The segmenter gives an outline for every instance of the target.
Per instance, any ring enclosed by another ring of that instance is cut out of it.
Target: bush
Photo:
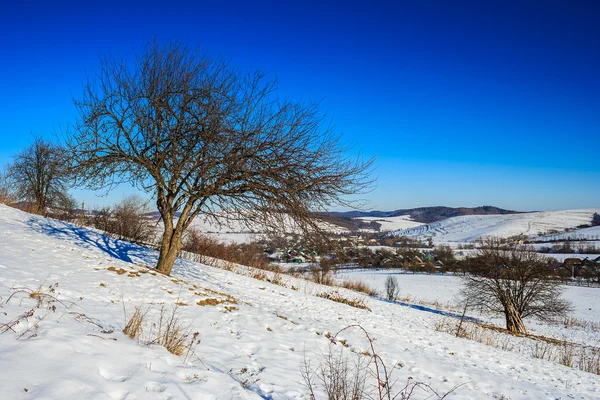
[[[386,296],[388,300],[394,300],[398,297],[399,293],[399,289],[398,282],[396,277],[388,276],[386,279],[385,284]]]
[[[123,240],[128,240],[137,243],[148,243],[154,239],[154,231],[151,220],[145,216],[149,209],[146,201],[137,195],[132,195],[125,198],[119,203],[112,208],[106,207],[98,210],[94,210],[91,219],[91,224],[97,229],[101,230],[110,236]]]
[[[205,235],[194,229],[190,229],[186,232],[186,236],[183,241],[183,250],[193,253],[209,257],[255,268],[267,270],[273,270],[268,258],[262,246],[255,243],[247,244],[225,244],[212,237]]]

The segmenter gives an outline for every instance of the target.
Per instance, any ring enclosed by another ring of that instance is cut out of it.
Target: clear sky
[[[230,59],[232,64],[247,69],[260,69],[279,79],[280,92],[287,97],[319,100],[339,130],[355,148],[377,156],[377,188],[366,196],[372,208],[388,210],[429,205],[467,206],[492,205],[519,210],[537,210],[600,207],[600,2],[564,1],[351,1],[279,2],[215,1],[148,1],[6,2],[0,10],[0,165],[30,142],[32,131],[48,138],[76,118],[71,96],[78,96],[82,83],[98,64],[99,56],[112,53],[131,54],[149,40],[178,40]],[[128,189],[120,188],[104,199],[87,192],[75,191],[75,196],[91,206],[119,200]]]

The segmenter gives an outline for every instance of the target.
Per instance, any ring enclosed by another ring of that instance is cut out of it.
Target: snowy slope
[[[373,221],[378,222],[381,226],[380,231],[391,231],[408,229],[414,227],[423,225],[423,223],[417,222],[412,220],[410,215],[404,215],[402,216],[380,218],[382,217],[361,217],[356,219],[363,220],[369,222]]]
[[[571,231],[558,234],[545,235],[539,239],[550,241],[573,240],[579,240],[596,241],[600,240],[600,226],[595,226],[593,227],[575,229]]]
[[[455,217],[425,225],[393,232],[394,236],[407,236],[417,238],[433,237],[436,242],[470,242],[485,236],[491,236],[508,237],[522,234],[530,236],[534,236],[554,230],[560,231],[566,228],[572,228],[584,224],[589,224],[595,212],[599,212],[600,208],[589,209],[537,212],[531,213],[496,215],[472,215]]]
[[[305,355],[314,359],[327,348],[329,341],[324,335],[354,323],[361,323],[375,339],[374,344],[380,355],[390,365],[401,362],[394,374],[402,383],[409,377],[426,382],[442,393],[462,384],[448,399],[587,399],[600,398],[600,377],[518,353],[508,352],[434,331],[436,315],[341,290],[343,296],[364,297],[371,311],[357,309],[312,295],[332,289],[285,277],[299,290],[293,290],[229,272],[182,260],[178,261],[171,277],[150,274],[144,266],[156,263],[156,252],[124,242],[109,239],[89,230],[31,215],[0,205],[0,325],[32,309],[36,301],[28,296],[26,290],[57,283],[55,312],[46,306],[34,309],[34,315],[0,336],[0,399],[309,399],[299,374]],[[134,306],[153,303],[147,318],[155,318],[161,303],[170,308],[176,301],[181,303],[182,318],[200,335],[201,342],[195,352],[201,359],[184,360],[155,345],[147,346],[123,335],[124,307],[130,315]],[[226,310],[227,303],[211,306],[198,306],[196,301],[211,297],[237,299],[236,309]],[[368,347],[360,333],[343,334],[350,348],[359,353]],[[430,398],[428,392],[416,392],[415,399]],[[109,267],[133,272],[119,275]]]

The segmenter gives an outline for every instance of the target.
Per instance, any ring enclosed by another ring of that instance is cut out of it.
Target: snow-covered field
[[[419,222],[413,221],[409,215],[402,215],[404,216],[390,217],[361,217],[356,219],[358,219],[370,222],[374,221],[382,225],[381,226],[380,231],[391,231],[402,230],[412,228],[418,226],[425,225]]]
[[[315,361],[329,347],[325,332],[336,332],[347,325],[359,323],[373,336],[375,348],[388,365],[401,364],[394,373],[401,383],[410,378],[427,383],[442,393],[462,384],[448,399],[600,399],[600,377],[516,352],[506,351],[433,330],[438,318],[435,314],[401,306],[340,289],[342,296],[364,299],[372,311],[362,310],[314,296],[333,289],[286,277],[295,290],[188,261],[178,260],[171,277],[153,274],[144,266],[156,263],[156,252],[124,242],[112,240],[89,230],[31,215],[0,205],[0,324],[5,324],[33,310],[33,314],[0,335],[0,399],[309,399],[299,373],[306,355]],[[200,343],[195,351],[198,357],[187,359],[168,353],[164,348],[130,339],[121,332],[125,323],[124,308],[129,316],[136,305],[151,306],[147,319],[155,320],[161,306],[171,307],[180,302],[181,317],[193,332],[199,332]],[[344,333],[348,349],[360,353],[367,349],[367,343],[357,331]],[[39,297],[28,294],[40,287],[45,294],[54,283],[56,302],[49,296],[40,308],[36,308]],[[222,304],[201,306],[195,303],[210,298],[226,301]],[[417,390],[414,399],[431,398],[429,393]],[[435,290],[433,285],[424,284],[423,291]]]
[[[459,304],[460,292],[462,284],[462,277],[450,274],[442,275],[415,274],[407,273],[402,270],[343,270],[336,272],[336,279],[341,280],[348,279],[365,282],[383,294],[385,290],[385,280],[389,275],[397,278],[400,289],[400,297],[409,297],[417,304],[421,299],[429,303],[438,302],[443,304],[450,303],[455,303]],[[593,288],[573,286],[563,286],[565,298],[573,304],[574,309],[570,316],[580,319],[600,323],[600,288]]]
[[[580,225],[589,224],[594,213],[600,212],[600,208],[589,209],[539,212],[515,214],[495,215],[473,215],[453,217],[440,221],[407,229],[395,231],[392,235],[422,238],[432,237],[435,243],[462,242],[470,242],[485,236],[509,237],[519,235],[537,236],[546,234],[554,230],[561,231],[567,228],[574,228]]]

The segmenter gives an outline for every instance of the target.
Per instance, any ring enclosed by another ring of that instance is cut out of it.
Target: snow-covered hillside
[[[31,215],[0,205],[0,327],[21,317],[20,323],[0,332],[0,399],[309,399],[300,372],[306,356],[314,361],[329,347],[325,332],[335,332],[351,324],[359,323],[374,337],[374,346],[388,365],[397,365],[394,375],[401,383],[410,378],[427,383],[442,394],[462,384],[448,399],[600,399],[600,376],[514,352],[509,352],[435,331],[436,314],[396,305],[360,294],[339,289],[340,295],[364,300],[371,311],[358,309],[313,295],[335,290],[285,276],[295,290],[188,261],[178,260],[171,277],[156,274],[144,266],[156,263],[156,252],[121,241],[112,240],[87,229]],[[126,318],[136,306],[150,307],[146,319],[156,321],[161,305],[169,309],[179,302],[182,319],[201,340],[195,351],[199,358],[175,356],[159,346],[133,340],[122,333]],[[347,353],[367,357],[368,344],[358,331],[344,333]],[[416,391],[414,399],[432,398],[428,392]]]
[[[600,208],[589,209],[537,212],[516,214],[494,215],[472,215],[455,217],[429,224],[393,232],[394,236],[406,236],[416,238],[423,238],[432,237],[436,243],[451,242],[470,242],[485,236],[492,236],[507,237],[521,234],[531,236],[543,235],[553,231],[561,231],[567,228],[571,228],[590,223],[592,216],[595,212],[600,212]]]
[[[369,222],[375,221],[381,225],[380,231],[392,231],[408,229],[414,227],[423,225],[423,223],[417,222],[411,219],[410,215],[403,215],[401,216],[380,218],[382,217],[361,217],[356,219],[358,219]]]

